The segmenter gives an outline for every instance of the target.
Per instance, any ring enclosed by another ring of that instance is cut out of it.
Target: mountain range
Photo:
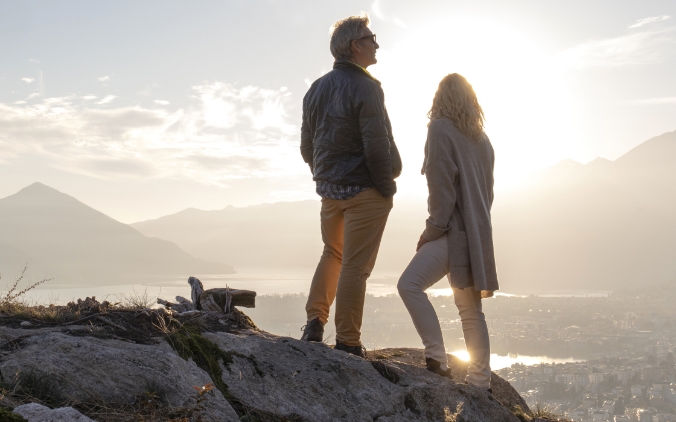
[[[30,274],[42,277],[55,277],[51,284],[73,284],[124,283],[140,277],[169,275],[186,277],[194,273],[233,273],[231,265],[206,261],[192,256],[170,241],[147,237],[128,225],[119,222],[69,196],[41,183],[34,183],[13,195],[0,199],[0,270],[5,277],[18,274],[27,262]]]
[[[648,140],[614,161],[597,159],[585,165],[569,161],[562,162],[535,175],[527,188],[495,205],[493,221],[499,270],[504,282],[516,291],[561,290],[614,290],[622,288],[646,286],[676,280],[676,132],[670,132]]]
[[[547,292],[565,290],[610,290],[676,280],[676,130],[648,140],[614,161],[600,158],[585,164],[567,160],[534,174],[521,190],[497,197],[492,210],[497,266],[502,290],[511,293]],[[157,219],[131,224],[143,234],[173,241],[196,256],[240,266],[315,266],[322,250],[319,222],[320,203],[316,201],[274,203],[241,208],[230,207],[214,211],[191,209]],[[426,208],[424,202],[397,198],[384,235],[376,268],[400,273],[413,256],[415,244],[424,227]]]
[[[569,290],[615,290],[676,281],[676,136],[676,130],[648,140],[614,161],[599,158],[586,164],[566,160],[533,175],[521,189],[497,197],[492,210],[496,256],[501,289],[509,293],[535,293]],[[123,282],[131,277],[164,275],[217,274],[232,272],[234,267],[315,267],[322,251],[319,217],[320,201],[281,202],[246,207],[207,211],[192,208],[156,219],[127,225],[116,221],[69,196],[42,184],[36,183],[0,201],[0,271],[16,273],[25,262],[38,273],[75,283],[105,279]],[[397,197],[383,239],[376,268],[398,275],[411,259],[427,214],[425,200]]]

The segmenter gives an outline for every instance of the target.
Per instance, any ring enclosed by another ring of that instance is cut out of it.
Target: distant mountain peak
[[[56,277],[75,280],[85,277],[95,280],[117,280],[125,275],[168,275],[198,272],[217,274],[233,272],[232,267],[195,258],[171,242],[146,237],[133,228],[116,220],[70,196],[40,182],[36,182],[5,198],[0,199],[0,238],[3,244],[0,250],[0,267],[14,267],[26,261],[42,263],[42,270]]]
[[[0,199],[0,201],[6,202],[21,201],[36,201],[53,203],[56,201],[64,204],[69,203],[77,203],[87,207],[75,198],[58,190],[40,182],[36,182],[23,188],[14,194]]]
[[[19,192],[32,192],[49,191],[62,193],[57,190],[51,187],[40,182],[35,182],[31,184],[20,190]]]

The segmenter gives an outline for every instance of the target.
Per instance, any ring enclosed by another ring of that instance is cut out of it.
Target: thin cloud
[[[97,103],[97,104],[102,105],[107,104],[113,101],[117,97],[113,95],[108,95],[98,102]]]
[[[405,29],[408,29],[408,27],[404,22],[397,18],[393,18],[393,23],[394,23],[399,26]]]
[[[90,96],[73,95],[55,98],[47,98],[28,104],[0,104],[0,149],[6,161],[14,157],[31,157],[49,162],[51,167],[72,173],[107,179],[130,178],[163,178],[192,180],[207,184],[225,185],[234,179],[294,176],[308,171],[298,154],[298,127],[288,123],[287,109],[291,99],[289,89],[268,89],[252,86],[238,88],[224,82],[212,82],[194,86],[191,103],[174,111],[158,108],[105,106],[113,99],[92,102]]]
[[[39,60],[35,59],[29,59],[28,62],[37,63],[39,64],[40,62]]]
[[[407,28],[407,25],[400,19],[394,16],[390,17],[386,16],[382,9],[382,4],[381,0],[375,0],[371,5],[371,10],[372,14],[376,16],[379,20],[387,22],[391,22],[398,26],[403,28]]]
[[[231,171],[235,170],[241,174],[245,174],[253,170],[264,170],[268,165],[268,159],[264,158],[247,156],[218,156],[201,154],[185,157],[190,161],[203,168],[211,170],[219,170],[227,168]]]
[[[624,101],[619,104],[626,105],[661,105],[676,104],[676,97],[660,97],[656,98],[652,98],[632,100]]]
[[[35,78],[31,78],[25,77],[20,79],[22,80],[22,81],[28,84],[29,84],[35,81]]]
[[[154,103],[161,105],[169,105],[170,103],[169,101],[163,100],[154,100]]]
[[[629,28],[638,28],[652,23],[664,21],[670,19],[670,15],[661,15],[663,16],[650,17],[638,20],[635,23],[628,27]]]
[[[96,79],[99,81],[104,82],[109,81],[109,76],[105,75],[107,76],[103,76]]]
[[[371,10],[373,14],[377,17],[382,20],[387,20],[387,19],[382,11],[381,6],[381,2],[380,0],[376,0],[372,3],[371,8]]]
[[[82,96],[81,99],[88,100],[92,100],[98,98],[97,96],[92,95],[88,95],[86,96]]]
[[[593,67],[613,67],[631,65],[641,65],[661,63],[673,52],[676,41],[676,31],[672,28],[656,31],[641,31],[618,37],[592,41],[587,42],[563,51],[557,55],[557,60],[563,68],[578,69]]]

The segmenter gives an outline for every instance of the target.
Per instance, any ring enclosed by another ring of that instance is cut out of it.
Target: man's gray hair
[[[369,17],[365,12],[358,16],[352,16],[338,21],[333,24],[330,30],[330,49],[331,53],[336,60],[349,60],[351,57],[351,42],[362,37],[362,30],[367,27],[370,23]]]

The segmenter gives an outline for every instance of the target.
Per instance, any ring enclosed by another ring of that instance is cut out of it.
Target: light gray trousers
[[[434,241],[426,243],[420,248],[400,278],[397,286],[400,295],[412,318],[415,327],[425,347],[424,356],[441,362],[443,370],[447,367],[447,357],[440,325],[437,315],[425,291],[449,273],[448,243],[446,234]],[[481,294],[473,288],[459,289],[453,288],[454,300],[460,316],[467,351],[470,359],[466,382],[481,388],[489,388],[491,375],[489,336],[481,302]]]

